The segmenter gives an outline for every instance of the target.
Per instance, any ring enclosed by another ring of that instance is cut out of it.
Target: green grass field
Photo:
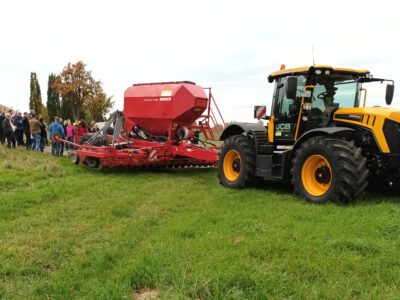
[[[214,169],[184,169],[159,171],[125,170],[92,171],[80,166],[73,165],[65,158],[56,158],[23,150],[9,151],[1,146],[0,154],[0,297],[4,299],[133,299],[135,290],[144,289],[159,291],[161,299],[400,299],[400,196],[384,196],[369,193],[364,199],[346,207],[330,204],[323,206],[310,205],[293,195],[288,187],[266,182],[264,189],[230,190],[218,185]]]

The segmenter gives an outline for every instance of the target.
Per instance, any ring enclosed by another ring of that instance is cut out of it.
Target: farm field
[[[134,299],[136,291],[151,291],[159,295],[160,299],[400,299],[400,195],[391,196],[370,191],[363,199],[345,207],[330,204],[322,206],[311,205],[292,195],[291,188],[281,184],[269,183],[258,189],[232,190],[221,187],[218,183],[215,169],[172,169],[160,170],[126,169],[95,171],[71,164],[68,159],[17,149],[12,152],[0,146],[0,299]]]

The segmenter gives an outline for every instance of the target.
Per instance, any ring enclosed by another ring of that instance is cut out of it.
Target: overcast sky
[[[184,80],[191,80],[204,87],[212,86],[215,97],[226,119],[252,121],[253,106],[257,104],[271,105],[272,85],[267,82],[267,76],[284,62],[288,68],[312,64],[312,45],[314,49],[315,63],[344,67],[369,69],[375,77],[393,78],[398,85],[392,106],[400,108],[400,24],[399,11],[395,1],[222,1],[215,0],[189,1],[133,1],[75,1],[30,1],[14,0],[0,2],[0,103],[21,110],[28,110],[30,72],[37,72],[42,92],[42,98],[45,104],[47,96],[47,82],[49,73],[59,73],[68,62],[84,61],[96,80],[102,80],[106,92],[114,96],[115,108],[122,109],[124,90],[133,83]],[[384,105],[384,93],[369,93],[369,104]]]

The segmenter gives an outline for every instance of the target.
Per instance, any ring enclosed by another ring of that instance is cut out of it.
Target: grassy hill
[[[400,196],[393,197],[370,194],[362,200],[347,207],[340,207],[336,205],[313,206],[292,195],[290,188],[266,182],[264,189],[230,190],[218,185],[214,169],[186,169],[155,171],[125,170],[92,171],[80,166],[74,166],[65,158],[55,158],[22,150],[10,151],[0,146],[0,299],[133,299],[134,291],[144,289],[159,291],[161,299],[300,299],[389,299],[400,298]]]

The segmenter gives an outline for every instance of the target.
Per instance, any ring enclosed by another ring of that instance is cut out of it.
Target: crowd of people
[[[0,111],[0,141],[4,146],[6,143],[8,148],[25,147],[30,150],[43,152],[45,147],[49,146],[49,140],[51,143],[51,153],[56,156],[63,156],[64,148],[68,151],[74,147],[59,140],[62,139],[70,142],[77,143],[82,136],[90,132],[97,132],[100,130],[94,120],[89,127],[86,121],[77,119],[73,122],[69,119],[64,120],[60,117],[56,116],[49,126],[40,114],[36,114],[34,111],[21,113],[20,111],[9,110],[5,112]]]

